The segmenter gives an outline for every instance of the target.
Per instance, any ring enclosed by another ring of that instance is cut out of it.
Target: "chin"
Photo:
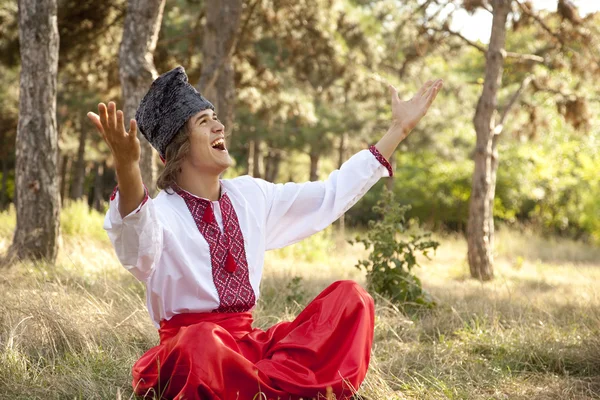
[[[233,161],[229,154],[224,158],[222,154],[218,157],[215,157],[211,154],[194,157],[189,158],[190,167],[194,170],[199,173],[219,175],[233,165]]]
[[[228,160],[225,164],[225,162],[221,163],[218,164],[217,167],[219,171],[219,174],[223,173],[225,171],[234,164],[233,163],[232,158],[228,157]]]
[[[228,166],[222,166],[219,171],[219,175],[220,175],[226,171],[231,165],[226,165]]]

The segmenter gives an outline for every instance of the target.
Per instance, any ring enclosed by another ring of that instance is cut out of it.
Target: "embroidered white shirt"
[[[180,195],[169,190],[160,192],[154,199],[149,198],[123,219],[118,210],[119,194],[112,196],[104,225],[120,261],[136,278],[145,283],[147,307],[154,324],[158,327],[161,320],[167,320],[176,314],[190,312],[212,312],[220,307],[219,292],[214,282],[209,244],[202,235],[184,200]],[[300,183],[275,184],[248,176],[221,181],[222,191],[230,199],[242,232],[250,284],[254,293],[254,299],[258,299],[265,251],[290,245],[326,228],[350,208],[381,178],[392,175],[390,165],[373,146],[368,150],[360,151],[343,164],[339,170],[333,171],[325,181]],[[220,228],[224,229],[220,209],[215,214]],[[213,210],[217,211],[218,202],[213,202]]]

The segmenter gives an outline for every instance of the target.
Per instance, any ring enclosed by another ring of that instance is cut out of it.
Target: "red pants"
[[[209,399],[236,400],[296,399],[323,396],[330,387],[338,400],[350,397],[363,381],[367,372],[374,330],[374,308],[372,298],[357,284],[351,281],[338,281],[329,286],[304,309],[293,322],[281,322],[265,331],[251,328],[252,320],[251,313],[220,313],[180,314],[167,321],[163,321],[159,330],[160,344],[146,352],[133,366],[133,385],[137,395],[154,396],[158,399]]]

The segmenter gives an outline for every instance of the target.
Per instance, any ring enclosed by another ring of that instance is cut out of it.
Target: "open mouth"
[[[226,151],[225,143],[224,139],[220,138],[221,139],[218,139],[213,142],[212,141],[211,147],[214,149],[222,151]]]

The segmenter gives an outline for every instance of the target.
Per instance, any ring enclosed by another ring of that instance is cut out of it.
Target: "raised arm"
[[[98,107],[99,115],[89,112],[88,116],[108,145],[115,161],[118,185],[110,199],[109,209],[104,222],[104,227],[115,249],[117,256],[124,267],[140,280],[146,280],[160,257],[162,246],[163,231],[152,200],[143,186],[139,163],[140,157],[140,144],[137,138],[137,126],[135,120],[131,119],[129,132],[125,131],[122,111],[117,111],[114,103],[110,102],[107,106],[101,102]]]
[[[115,161],[115,166],[119,191],[119,211],[122,217],[127,216],[141,204],[145,197],[145,190],[143,185],[139,163],[141,154],[140,143],[137,137],[137,125],[135,120],[131,118],[129,133],[125,129],[122,110],[116,110],[115,102],[109,102],[108,107],[103,103],[98,104],[98,115],[90,111],[87,115],[107,143]]]
[[[395,88],[390,84],[389,88],[392,95],[392,123],[390,128],[377,144],[369,149],[359,152],[343,164],[341,168],[331,173],[327,180],[320,182],[274,184],[259,180],[255,180],[261,188],[265,197],[266,235],[266,248],[270,249],[282,247],[294,243],[327,227],[351,207],[382,177],[391,176],[393,172],[388,161],[399,144],[410,132],[426,113],[442,86],[442,80],[427,81],[411,100],[401,101]]]

